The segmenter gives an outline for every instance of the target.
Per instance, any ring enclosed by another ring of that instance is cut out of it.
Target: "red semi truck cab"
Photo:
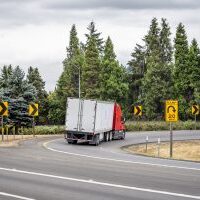
[[[115,103],[114,108],[113,124],[113,133],[114,131],[113,137],[115,138],[119,138],[120,135],[122,140],[123,139],[125,138],[125,126],[123,117],[121,107],[119,104]]]

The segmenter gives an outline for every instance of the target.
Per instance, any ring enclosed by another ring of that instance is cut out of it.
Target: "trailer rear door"
[[[83,100],[82,108],[81,125],[81,131],[85,132],[92,133],[94,132],[95,116],[96,101],[92,100]]]
[[[79,99],[70,98],[69,97],[67,101],[67,105],[66,122],[66,129],[72,131],[78,131],[79,127],[79,118],[80,112],[79,114],[80,110],[79,111],[80,104]]]

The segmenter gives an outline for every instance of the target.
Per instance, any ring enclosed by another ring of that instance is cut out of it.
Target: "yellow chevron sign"
[[[8,116],[8,102],[0,102],[0,115],[3,116]]]
[[[137,116],[142,116],[142,106],[140,105],[136,105],[138,106],[134,106],[134,115]]]
[[[194,115],[198,115],[199,113],[199,105],[192,105],[192,114]]]
[[[34,103],[32,104],[30,104],[29,107],[29,115],[32,116],[38,116],[39,115],[38,110],[38,104]]]

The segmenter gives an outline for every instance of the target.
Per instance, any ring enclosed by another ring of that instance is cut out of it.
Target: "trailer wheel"
[[[96,135],[95,140],[95,146],[98,146],[100,144],[100,140],[99,135]]]
[[[72,143],[73,144],[77,144],[77,140],[73,140]]]
[[[104,141],[107,142],[108,140],[108,136],[106,132],[104,134]]]
[[[111,141],[111,132],[109,132],[108,135],[108,141]]]
[[[106,142],[110,141],[109,140],[109,133],[106,133]]]

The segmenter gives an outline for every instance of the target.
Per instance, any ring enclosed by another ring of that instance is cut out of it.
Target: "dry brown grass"
[[[173,159],[184,160],[196,161],[200,161],[200,140],[192,140],[188,141],[174,141],[173,146]],[[158,144],[156,143],[149,143],[147,153],[146,150],[146,146],[145,144],[135,145],[130,146],[123,149],[131,153],[138,154],[155,157],[158,157]],[[169,158],[169,153],[170,149],[169,142],[161,142],[160,145],[160,150],[159,157],[164,158]]]

